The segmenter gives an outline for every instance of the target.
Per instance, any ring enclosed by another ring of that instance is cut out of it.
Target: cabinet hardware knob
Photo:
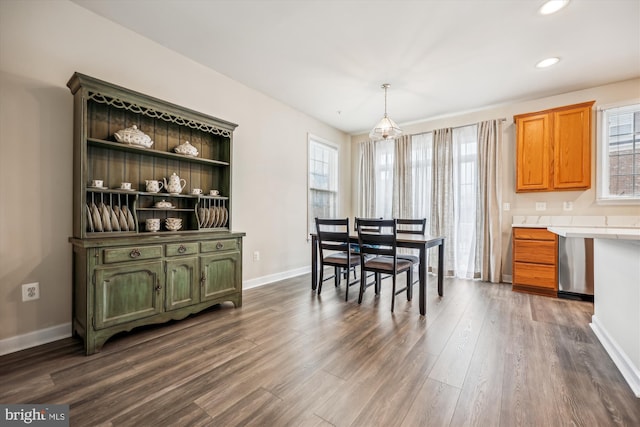
[[[141,254],[139,250],[137,249],[133,249],[130,253],[130,257],[132,258],[136,258],[140,256]]]
[[[180,245],[177,251],[177,252],[182,254],[182,253],[186,252],[187,249],[186,248],[184,245]]]
[[[204,286],[206,282],[206,275],[203,273],[201,277],[200,283],[201,281],[201,286]]]
[[[216,245],[216,249],[220,250],[221,249],[222,249],[224,245],[220,242],[219,241]]]

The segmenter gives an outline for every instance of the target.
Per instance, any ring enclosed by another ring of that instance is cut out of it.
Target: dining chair
[[[412,283],[413,265],[411,261],[398,258],[397,253],[397,220],[364,219],[360,218],[357,227],[360,250],[360,290],[358,303],[361,303],[366,288],[372,285],[376,285],[376,294],[380,293],[382,274],[390,275],[393,285],[392,292],[391,311],[394,311],[396,295],[406,290],[406,287],[396,291],[397,274],[407,272],[407,286]],[[366,272],[375,272],[376,280],[370,284],[366,283]]]
[[[325,266],[333,266],[335,283],[336,288],[340,285],[343,269],[346,273],[346,284],[345,301],[348,300],[349,287],[358,283],[358,281],[349,282],[348,271],[360,265],[360,257],[352,253],[349,246],[349,219],[325,219],[315,218],[318,241],[318,245],[320,250],[320,273],[317,294],[320,295],[323,281],[331,278],[324,279],[324,270]]]
[[[397,222],[398,226],[397,231],[399,233],[424,235],[426,230],[426,218],[397,218]],[[411,262],[415,265],[419,265],[420,260],[418,255],[410,253],[400,253],[397,255],[399,259],[407,260]],[[412,294],[410,286],[407,284],[407,296],[408,300],[412,300]],[[420,282],[417,278],[411,285]]]

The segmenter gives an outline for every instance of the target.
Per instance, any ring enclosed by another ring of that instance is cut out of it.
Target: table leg
[[[421,315],[426,315],[426,296],[427,274],[427,248],[425,243],[420,249],[419,278],[419,310]]]
[[[442,297],[443,295],[443,287],[444,265],[444,247],[445,243],[443,238],[438,248],[438,295]]]
[[[311,245],[312,243],[311,254],[311,282],[312,280],[311,287],[314,292],[317,288],[318,276],[317,265],[318,261],[317,257],[318,257],[317,237],[312,235]]]

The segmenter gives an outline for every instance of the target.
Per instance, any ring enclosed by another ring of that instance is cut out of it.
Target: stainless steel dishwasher
[[[593,301],[594,288],[593,273],[593,239],[589,238],[569,237],[559,237],[558,258],[558,297],[563,298]]]

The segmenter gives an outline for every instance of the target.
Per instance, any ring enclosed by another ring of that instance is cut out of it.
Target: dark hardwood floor
[[[0,357],[0,403],[70,403],[72,426],[184,426],[188,425],[321,426],[581,426],[640,425],[640,399],[635,397],[589,327],[593,304],[513,293],[510,286],[449,279],[445,283],[445,297],[439,298],[434,286],[429,286],[426,318],[418,315],[417,298],[408,303],[402,295],[397,298],[395,314],[390,313],[390,283],[385,282],[378,298],[370,287],[361,306],[354,287],[349,302],[344,302],[344,290],[326,281],[320,298],[310,290],[308,275],[244,291],[244,306],[237,310],[227,303],[179,322],[143,328],[109,339],[100,353],[85,358],[80,340],[72,338]]]

